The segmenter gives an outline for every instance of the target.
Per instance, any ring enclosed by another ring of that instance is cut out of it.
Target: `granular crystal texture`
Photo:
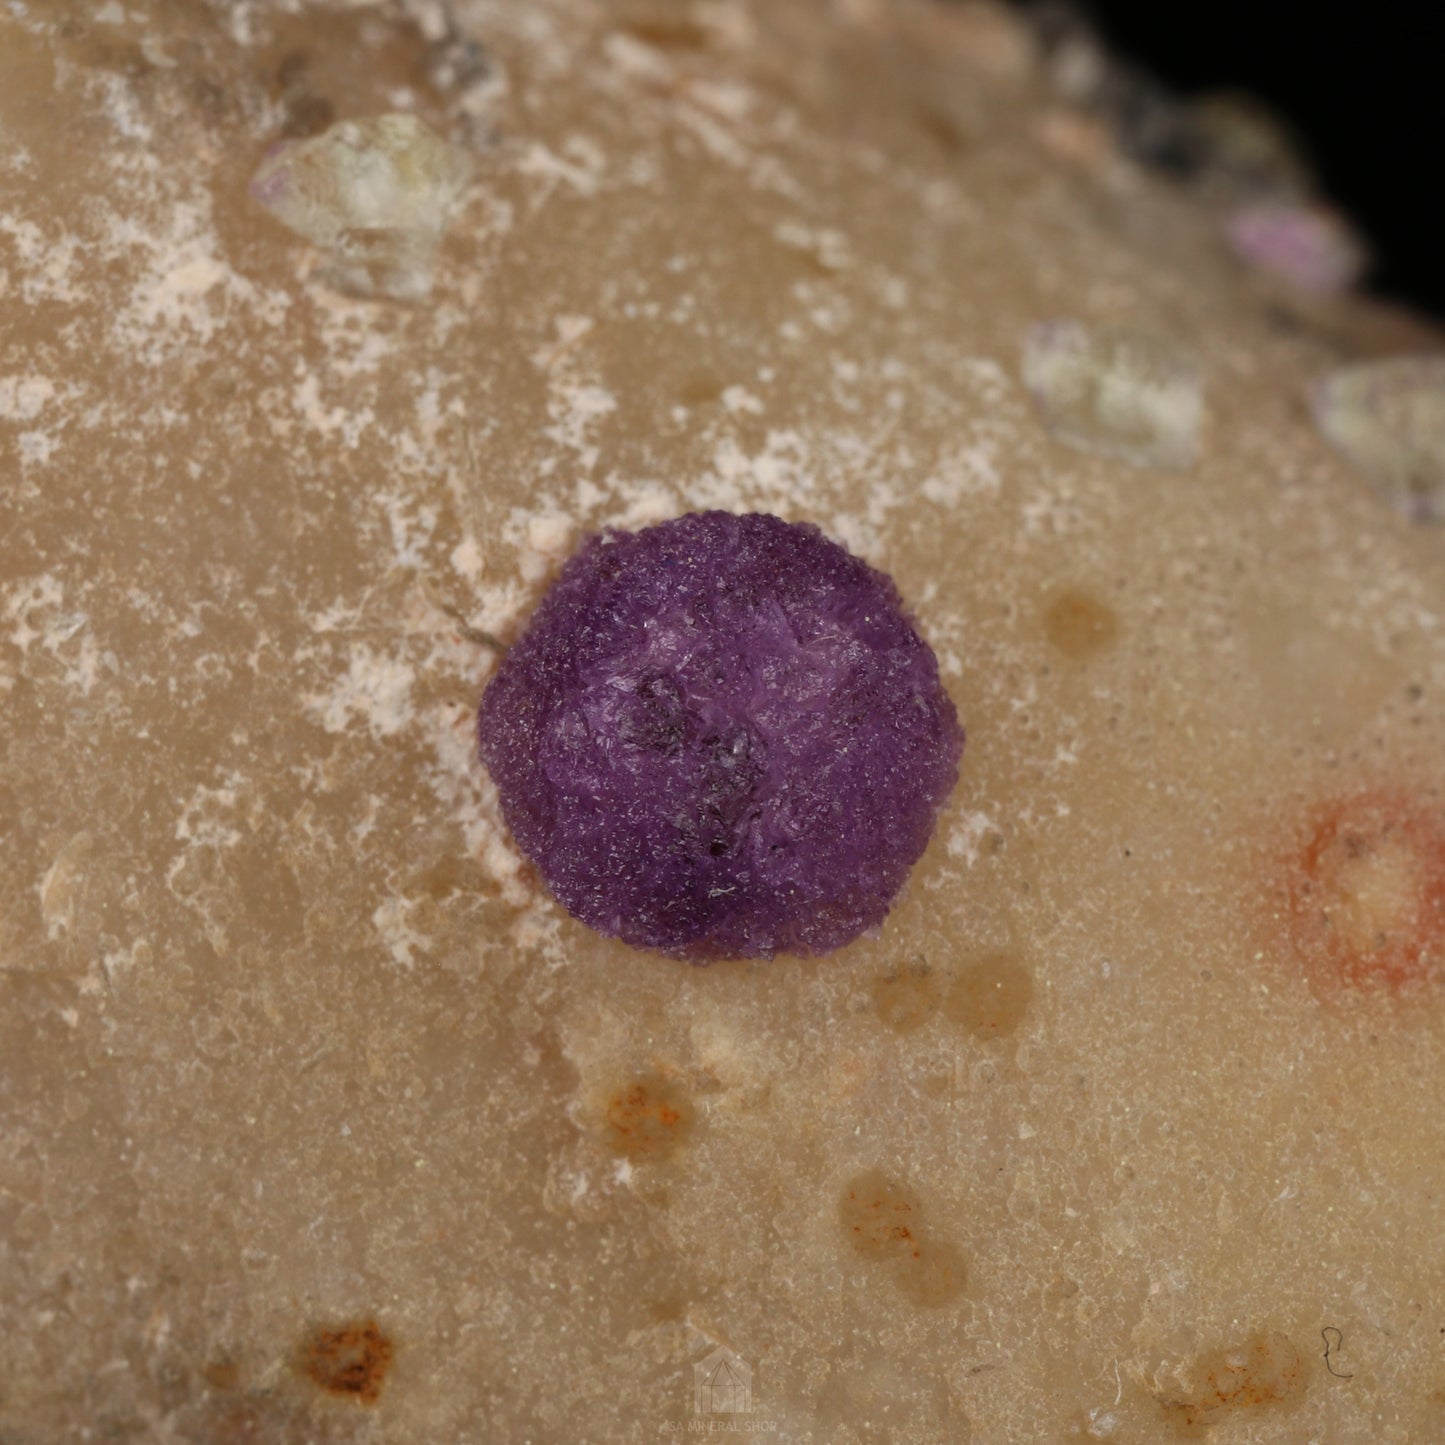
[[[399,113],[339,122],[319,136],[281,143],[265,160],[251,183],[251,196],[293,231],[332,253],[331,279],[342,291],[415,300],[431,291],[434,251],[472,173],[469,158],[412,114]]]
[[[565,569],[487,689],[480,714],[481,753],[498,786],[507,823],[566,908],[604,934],[695,960],[833,950],[879,922],[930,838],[937,812],[955,781],[964,738],[931,650],[906,616],[892,582],[808,524],[790,524],[768,514],[697,513],[635,533],[608,532],[589,540]]]
[[[1445,518],[1445,356],[1391,358],[1341,367],[1314,385],[1311,398],[1315,419],[1325,437],[1404,514],[1419,522],[1438,522]]]
[[[1202,374],[1197,356],[1191,349],[1164,336],[1134,328],[1091,328],[1072,320],[1037,324],[1026,335],[1022,374],[1051,434],[1072,447],[1139,467],[1180,470],[1193,466],[1198,454],[1198,436],[1203,413]]]

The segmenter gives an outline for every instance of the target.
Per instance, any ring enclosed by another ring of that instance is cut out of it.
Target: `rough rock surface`
[[[993,5],[906,0],[481,0],[308,4],[295,0],[34,0],[0,7],[0,1430],[7,1445],[74,1441],[570,1442],[668,1438],[747,1400],[752,1428],[791,1442],[1157,1441],[1415,1443],[1445,1435],[1441,947],[1436,887],[1445,746],[1445,537],[1400,513],[1315,430],[1309,389],[1345,362],[1431,342],[1429,329],[1346,293],[1298,295],[1242,266],[1209,205],[1120,150],[1108,118],[1062,95],[1029,32]],[[809,521],[896,580],[970,729],[965,774],[883,928],[826,957],[692,968],[600,938],[559,909],[511,842],[474,744],[481,688],[581,536],[712,508]],[[259,208],[248,187],[271,147],[356,118],[410,112],[472,157],[472,177],[414,302],[359,298],[330,285],[331,259]],[[1018,369],[1030,328],[1055,319],[1168,336],[1194,349],[1208,400],[1193,467],[1166,473],[1077,450],[1047,433]]]

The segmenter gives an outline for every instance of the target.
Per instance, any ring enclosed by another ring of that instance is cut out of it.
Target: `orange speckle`
[[[351,1398],[365,1405],[376,1404],[393,1358],[393,1344],[371,1319],[334,1328],[324,1328],[314,1331],[303,1344],[300,1354],[301,1370],[314,1384],[331,1394]]]
[[[845,1235],[858,1254],[870,1258],[882,1258],[916,1249],[916,1232],[919,1206],[911,1191],[875,1169],[858,1176],[847,1185],[840,1206],[840,1219]]]
[[[607,1100],[603,1122],[603,1138],[613,1151],[634,1160],[660,1160],[672,1154],[692,1126],[692,1110],[685,1096],[673,1083],[659,1076],[647,1076],[633,1081],[611,1095]]]
[[[857,1257],[885,1265],[900,1290],[917,1306],[935,1307],[952,1303],[963,1291],[967,1279],[964,1257],[950,1242],[940,1240],[924,1229],[919,1200],[908,1185],[875,1168],[855,1177],[845,1187],[837,1214],[844,1236]]]
[[[1445,818],[1404,792],[1377,791],[1354,795],[1325,804],[1307,822],[1302,843],[1284,869],[1284,912],[1290,951],[1305,968],[1316,991],[1338,988],[1406,993],[1430,981],[1445,964]]]
[[[1183,1395],[1160,1398],[1163,1405],[1185,1429],[1207,1427],[1226,1415],[1282,1404],[1299,1396],[1307,1383],[1308,1369],[1305,1361],[1290,1339],[1280,1332],[1258,1332],[1237,1346],[1214,1350],[1197,1360],[1192,1369],[1193,1387]]]
[[[966,1283],[966,1266],[961,1252],[949,1242],[925,1237],[911,1253],[906,1266],[899,1272],[898,1285],[914,1304],[926,1307],[936,1307],[950,1304],[960,1296]]]

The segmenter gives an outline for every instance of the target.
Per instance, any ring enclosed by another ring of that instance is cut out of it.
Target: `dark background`
[[[1373,244],[1376,259],[1369,288],[1445,317],[1445,45],[1445,0],[1162,0],[1095,0],[1084,8],[1113,48],[1184,94],[1219,88],[1247,90],[1263,98],[1297,129],[1312,155],[1324,192],[1353,219]]]

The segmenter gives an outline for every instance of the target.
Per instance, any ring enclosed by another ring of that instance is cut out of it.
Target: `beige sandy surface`
[[[1283,308],[1226,254],[1211,216],[1116,154],[1105,131],[1050,92],[1026,33],[989,6],[813,0],[460,0],[450,34],[439,6],[34,0],[0,12],[0,1441],[575,1442],[680,1438],[708,1426],[785,1441],[1030,1441],[1427,1442],[1445,1435],[1445,1083],[1442,534],[1399,518],[1314,432],[1304,388],[1390,331],[1346,301]],[[563,915],[509,841],[473,747],[474,708],[497,657],[581,534],[710,505],[813,520],[894,576],[939,656],[969,736],[959,788],[887,925],[832,957],[692,968],[606,943]],[[472,158],[473,174],[423,300],[365,300],[329,285],[325,258],[247,197],[269,143],[384,111],[414,111]],[[1167,471],[1081,452],[1048,434],[1019,372],[1028,329],[1051,318],[1149,329],[1195,349],[1205,386],[1197,463]],[[465,35],[486,48],[486,75],[456,64]],[[694,1390],[749,1387],[749,1414]]]

